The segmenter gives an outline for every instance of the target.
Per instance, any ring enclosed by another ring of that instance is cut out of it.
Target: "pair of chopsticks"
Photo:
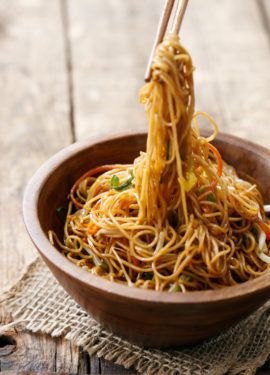
[[[166,32],[171,15],[176,0],[166,0],[159,23],[153,47],[151,52],[146,71],[145,76],[145,82],[149,82],[151,78],[151,74],[153,58],[157,47],[162,41]],[[178,3],[173,22],[171,32],[174,34],[179,34],[180,29],[189,0],[178,0]]]

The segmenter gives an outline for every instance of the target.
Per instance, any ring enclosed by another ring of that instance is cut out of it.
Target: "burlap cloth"
[[[19,281],[7,292],[1,296],[0,303],[8,311],[12,313],[14,322],[9,325],[0,327],[2,333],[12,325],[28,331],[45,333],[55,337],[62,336],[76,345],[80,346],[90,354],[94,354],[127,368],[131,367],[140,373],[153,374],[177,374],[185,375],[189,374],[196,375],[243,374],[247,375],[255,373],[257,367],[262,366],[270,354],[270,306],[269,302],[251,316],[226,332],[215,338],[210,339],[198,345],[178,350],[172,350],[164,351],[152,349],[146,349],[132,344],[106,331],[90,316],[83,311],[69,296],[57,282],[40,258],[32,263]]]

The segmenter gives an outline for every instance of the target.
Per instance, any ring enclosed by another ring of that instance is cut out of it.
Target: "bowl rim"
[[[122,138],[138,136],[145,136],[147,132],[126,131],[124,132],[97,136],[86,140],[73,143],[62,149],[41,165],[31,178],[25,190],[23,200],[23,217],[27,231],[34,244],[43,258],[67,276],[76,279],[88,288],[92,288],[120,299],[122,298],[154,304],[208,304],[206,303],[225,301],[262,292],[268,289],[270,293],[270,272],[254,279],[243,283],[214,290],[198,291],[183,293],[173,293],[166,291],[157,291],[134,288],[103,279],[86,271],[72,263],[57,250],[49,241],[41,226],[38,215],[38,202],[40,193],[47,180],[61,164],[82,151],[96,144],[111,141],[116,141]],[[263,147],[247,140],[229,134],[219,133],[217,140],[229,142],[232,141],[237,145],[241,146],[245,145],[245,149],[254,151],[262,158],[270,157],[270,151]]]

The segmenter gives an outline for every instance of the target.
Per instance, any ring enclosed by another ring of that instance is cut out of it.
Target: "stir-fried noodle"
[[[145,104],[149,127],[146,152],[142,152],[132,165],[108,165],[91,169],[74,184],[70,194],[70,201],[65,223],[63,243],[53,231],[48,232],[51,242],[57,245],[69,260],[92,273],[112,281],[147,289],[175,291],[187,291],[213,289],[236,284],[259,276],[269,270],[270,256],[267,244],[270,233],[261,195],[256,186],[239,178],[234,169],[223,161],[218,151],[211,142],[216,136],[219,128],[208,114],[194,111],[193,64],[190,56],[180,43],[177,35],[169,35],[158,47],[153,64],[151,81],[143,87],[140,93],[140,101]],[[199,116],[206,118],[213,127],[213,134],[207,139],[200,134]]]

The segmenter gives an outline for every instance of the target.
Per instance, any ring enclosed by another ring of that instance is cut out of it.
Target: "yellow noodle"
[[[140,100],[145,106],[149,127],[146,149],[131,165],[116,165],[103,169],[101,173],[89,174],[75,185],[64,228],[63,243],[52,230],[48,233],[50,241],[58,247],[69,260],[92,273],[112,281],[138,288],[179,292],[220,288],[253,279],[269,270],[269,265],[260,259],[261,252],[269,256],[268,246],[258,220],[262,220],[266,226],[270,223],[263,213],[263,200],[257,187],[239,178],[234,169],[220,159],[217,151],[210,144],[217,136],[218,128],[212,117],[205,113],[194,111],[195,101],[193,79],[193,64],[189,54],[180,43],[178,36],[170,34],[158,47],[153,63],[151,81],[140,90]],[[200,132],[200,117],[208,121],[213,129],[212,134],[205,137]]]

